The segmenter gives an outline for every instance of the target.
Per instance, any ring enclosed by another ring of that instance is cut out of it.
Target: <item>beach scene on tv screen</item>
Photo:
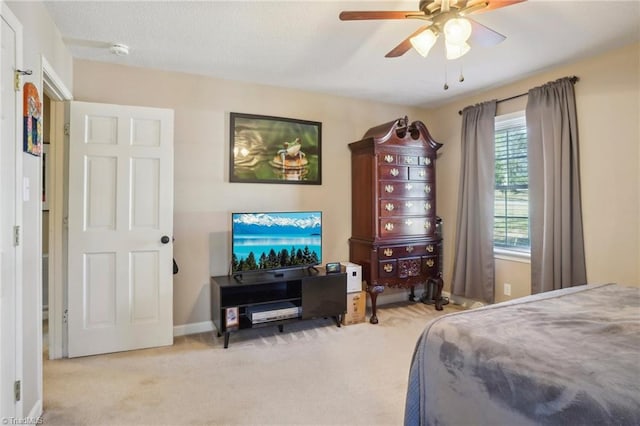
[[[314,265],[321,264],[322,238],[321,212],[288,212],[286,213],[233,213],[232,218],[232,268],[234,272],[272,269]]]

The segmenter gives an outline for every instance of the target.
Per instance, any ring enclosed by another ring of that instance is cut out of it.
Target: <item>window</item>
[[[527,133],[524,111],[495,117],[495,166],[494,227],[494,248],[526,252],[530,252],[529,219],[528,166],[527,149]]]

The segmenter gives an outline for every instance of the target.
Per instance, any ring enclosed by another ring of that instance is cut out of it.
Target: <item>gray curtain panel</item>
[[[577,121],[574,85],[569,77],[529,90],[526,111],[528,141],[530,224],[531,246],[531,290],[533,294],[587,283],[586,273],[581,207]]]
[[[497,101],[493,100],[463,109],[462,121],[461,162],[456,239],[452,288],[452,294],[490,303],[494,302],[494,275],[493,234],[494,209],[495,117]]]

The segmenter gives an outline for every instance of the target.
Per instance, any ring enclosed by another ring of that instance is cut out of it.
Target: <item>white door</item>
[[[14,79],[15,71],[21,64],[22,38],[22,28],[20,23],[8,9],[4,2],[0,2],[1,20],[0,42],[1,46],[0,67],[0,89],[1,95],[0,118],[0,308],[0,416],[3,420],[21,416],[21,403],[16,401],[14,388],[15,382],[21,380],[22,370],[22,332],[21,309],[22,269],[20,244],[15,238],[15,227],[20,227],[22,212],[22,159],[20,121],[22,121],[19,113],[22,109],[22,99],[21,82],[16,90]]]
[[[68,253],[68,356],[72,357],[168,345],[173,343],[172,231],[173,227],[173,110],[79,102],[70,102]]]

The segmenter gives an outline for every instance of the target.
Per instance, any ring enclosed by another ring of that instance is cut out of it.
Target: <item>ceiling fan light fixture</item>
[[[415,36],[410,39],[410,42],[413,47],[421,56],[426,57],[431,49],[434,45],[437,39],[437,35],[431,30],[426,30]]]
[[[446,59],[451,60],[457,59],[461,57],[470,51],[470,45],[465,42],[458,44],[449,43],[448,41],[445,42],[446,48]]]
[[[444,26],[444,32],[446,39],[448,43],[456,44],[460,44],[464,43],[468,40],[471,35],[472,29],[471,23],[467,19],[461,18],[452,18],[447,21]]]

